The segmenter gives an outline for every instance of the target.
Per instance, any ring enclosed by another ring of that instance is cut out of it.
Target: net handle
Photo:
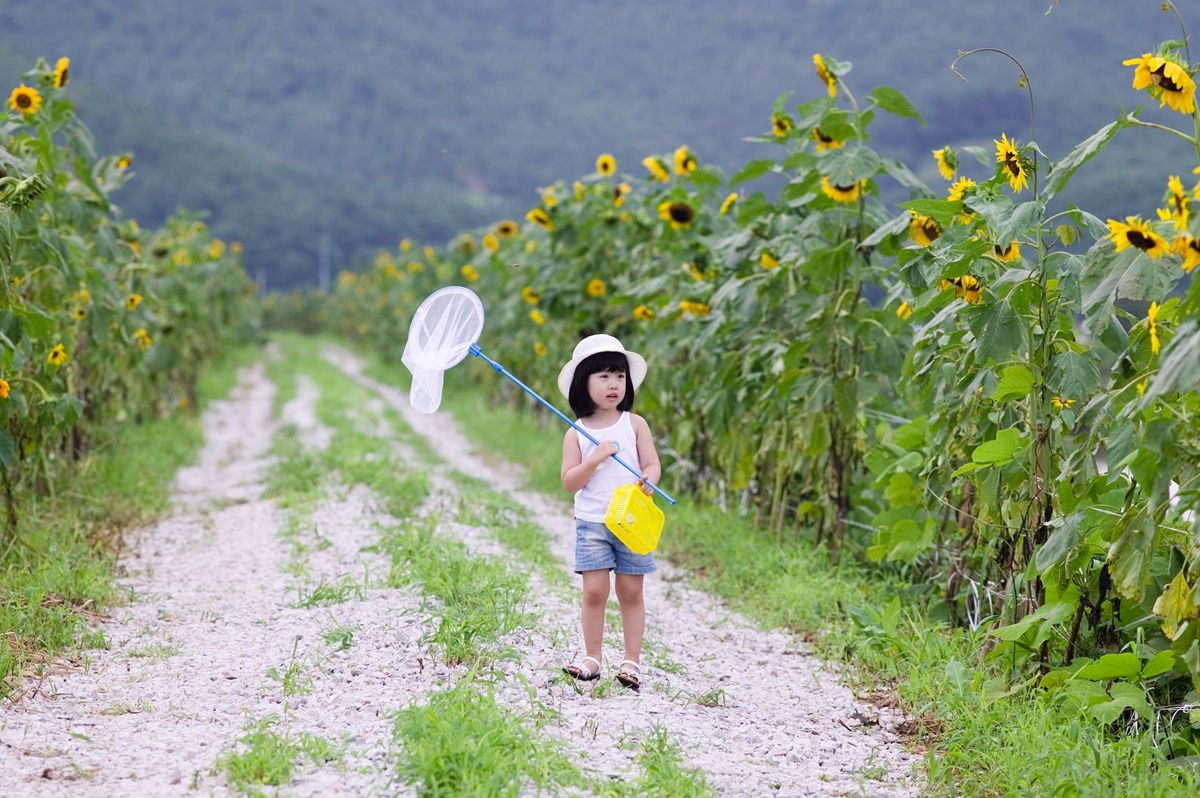
[[[496,371],[510,380],[594,444],[599,446],[600,442],[582,427],[576,424],[555,407],[540,396],[497,362],[485,355],[477,343],[472,343],[469,349],[469,353],[484,360]],[[656,485],[643,477],[639,472],[614,453],[611,457],[635,476],[646,485],[650,487],[672,505],[676,505],[677,501]]]

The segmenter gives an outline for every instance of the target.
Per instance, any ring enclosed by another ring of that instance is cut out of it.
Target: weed
[[[223,769],[232,788],[245,792],[258,785],[280,786],[291,781],[295,761],[301,749],[292,741],[272,729],[276,719],[272,718],[252,724],[233,749],[222,753],[216,761],[213,773]]]
[[[335,626],[325,630],[322,634],[322,639],[329,645],[334,647],[336,651],[342,651],[347,650],[353,645],[354,631],[352,628],[344,626]]]
[[[299,598],[293,606],[299,608],[309,608],[332,605],[347,602],[352,596],[361,600],[363,596],[363,588],[348,574],[344,574],[328,583],[323,575],[318,584],[307,591],[298,590]]]

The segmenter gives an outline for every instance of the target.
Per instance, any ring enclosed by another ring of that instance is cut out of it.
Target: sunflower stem
[[[1157,129],[1179,137],[1192,144],[1196,144],[1196,141],[1189,135],[1177,129],[1161,124],[1143,121],[1130,116],[1131,123],[1136,126],[1140,126]]]

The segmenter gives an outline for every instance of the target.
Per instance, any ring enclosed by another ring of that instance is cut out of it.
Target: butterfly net
[[[411,406],[419,412],[428,414],[436,411],[440,404],[444,372],[464,359],[481,334],[484,321],[484,311],[481,301],[471,290],[461,287],[449,287],[438,290],[425,299],[418,308],[410,324],[409,335],[401,359],[413,376],[409,397]]]

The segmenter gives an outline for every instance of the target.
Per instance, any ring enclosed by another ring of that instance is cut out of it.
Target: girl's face
[[[615,410],[625,397],[627,376],[625,372],[602,371],[593,373],[589,376],[587,385],[589,396],[599,410]]]

